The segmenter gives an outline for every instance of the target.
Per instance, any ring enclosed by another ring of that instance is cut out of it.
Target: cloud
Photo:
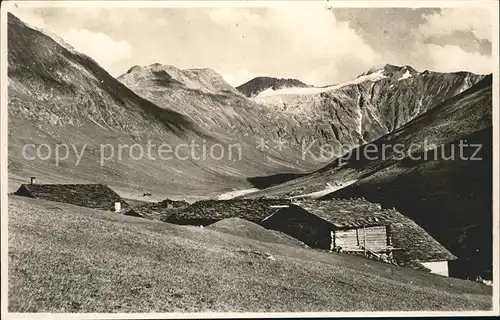
[[[492,58],[488,55],[482,55],[476,52],[466,52],[459,47],[460,46],[452,45],[441,46],[434,44],[426,44],[426,50],[434,66],[434,70],[445,72],[465,71],[465,70],[480,74],[488,74],[493,71]]]
[[[435,13],[424,16],[426,21],[419,29],[420,34],[426,37],[445,35],[449,35],[456,31],[470,31],[479,39],[483,39],[492,41],[492,22],[490,10],[483,8],[445,8],[447,9],[442,9],[440,13]]]
[[[223,8],[209,9],[208,14],[209,18],[214,22],[218,24],[224,25],[235,24],[245,24],[258,25],[263,23],[264,21],[260,15],[251,11],[243,9],[237,10],[232,9],[227,7]]]
[[[400,8],[389,9],[385,8],[327,9],[321,6],[290,5],[285,7],[225,8],[114,8],[92,7],[79,10],[58,8],[19,9],[15,14],[24,21],[57,35],[77,50],[89,55],[113,75],[119,75],[134,65],[146,65],[154,63],[170,64],[180,68],[211,68],[218,71],[231,85],[239,85],[256,76],[296,78],[313,85],[328,85],[350,80],[374,66],[386,64],[409,64],[420,70],[428,69],[440,71],[464,70],[482,73],[490,72],[492,29],[492,21],[486,9],[425,9],[411,10]]]
[[[355,30],[350,27],[348,22],[338,21],[332,11],[322,7],[312,7],[290,6],[286,7],[251,9],[214,9],[209,12],[210,21],[224,28],[224,36],[233,42],[226,45],[226,50],[234,50],[233,55],[241,55],[240,62],[248,68],[252,67],[253,72],[266,76],[287,77],[295,77],[312,84],[323,85],[346,80],[352,78],[352,67],[359,74],[374,65],[382,62],[380,55],[357,34]],[[236,68],[235,64],[231,66],[226,62],[228,68]]]
[[[28,11],[22,10],[11,10],[13,14],[30,27],[41,28],[45,25],[44,20],[43,18],[39,16]]]
[[[120,60],[130,58],[132,55],[132,46],[125,40],[116,41],[104,33],[94,32],[84,29],[71,29],[60,36],[76,50],[91,57],[102,66],[105,70],[111,70],[113,65]]]

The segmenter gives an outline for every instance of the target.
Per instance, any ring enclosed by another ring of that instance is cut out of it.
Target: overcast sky
[[[484,9],[329,9],[321,7],[257,8],[143,8],[70,8],[16,9],[13,13],[28,24],[55,33],[76,49],[90,56],[114,76],[118,76],[134,65],[148,65],[154,63],[170,64],[180,68],[212,68],[221,74],[230,84],[237,86],[257,76],[293,77],[314,85],[327,85],[349,80],[373,67],[387,63],[396,64],[408,64],[421,71],[427,69],[446,72],[464,70],[485,74],[492,72],[492,24],[490,12]]]

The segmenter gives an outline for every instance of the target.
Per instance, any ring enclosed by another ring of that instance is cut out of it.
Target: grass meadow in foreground
[[[491,308],[491,287],[463,280],[444,277],[342,254],[332,254],[290,245],[267,242],[194,226],[181,226],[41,200],[9,196],[9,295],[8,308],[10,312],[258,312],[414,310],[487,310]]]

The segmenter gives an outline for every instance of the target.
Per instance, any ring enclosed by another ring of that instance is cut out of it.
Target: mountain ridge
[[[318,149],[320,144],[332,144],[335,153],[369,142],[392,131],[446,99],[464,90],[480,80],[483,76],[470,73],[419,73],[409,66],[386,65],[383,69],[374,69],[348,83],[330,87],[320,88],[307,85],[299,81],[299,87],[288,86],[292,82],[287,82],[275,91],[271,88],[280,79],[263,77],[255,79],[271,79],[266,85],[267,89],[250,99],[236,89],[223,89],[230,85],[225,83],[220,87],[220,76],[209,78],[202,84],[192,87],[190,78],[182,75],[185,71],[169,66],[154,64],[146,67],[134,68],[118,79],[137,94],[161,107],[172,109],[189,117],[196,123],[219,132],[239,136],[255,135],[271,141],[283,141],[294,153],[305,143],[312,141],[319,141],[313,148]],[[319,91],[312,94],[295,94],[292,90]],[[316,163],[317,159],[309,158],[301,160]],[[215,86],[210,83],[211,79],[217,79]],[[157,73],[166,70],[166,75]]]

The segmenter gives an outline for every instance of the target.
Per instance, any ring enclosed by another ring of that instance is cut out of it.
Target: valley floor
[[[60,203],[9,196],[9,293],[8,310],[12,312],[199,312],[207,311],[228,312],[254,312],[416,310],[488,310],[492,307],[491,287],[467,281],[444,277],[342,254],[332,254],[290,245],[266,242],[194,226],[181,226],[68,205]]]

